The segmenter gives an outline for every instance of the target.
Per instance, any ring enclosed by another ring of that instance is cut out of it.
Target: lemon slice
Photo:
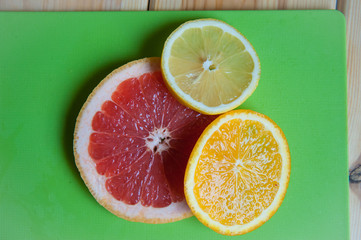
[[[169,89],[178,100],[186,106],[204,114],[219,114],[235,108],[241,104],[253,93],[257,86],[260,76],[260,64],[259,59],[253,47],[245,37],[233,27],[221,21],[213,19],[199,19],[201,20],[190,21],[185,23],[176,29],[168,38],[163,49],[161,62],[161,66],[165,81]]]
[[[212,122],[204,131],[194,147],[187,165],[185,176],[185,194],[187,202],[193,213],[202,223],[219,233],[227,235],[235,235],[244,234],[257,228],[267,221],[278,209],[285,195],[289,183],[291,164],[289,148],[285,136],[280,128],[268,117],[259,113],[248,110],[235,110],[222,115]]]

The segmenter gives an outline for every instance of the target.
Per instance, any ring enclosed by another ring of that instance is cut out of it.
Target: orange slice
[[[266,116],[249,110],[235,110],[222,115],[215,120],[206,128],[197,142],[191,154],[187,167],[185,177],[185,194],[187,202],[195,216],[204,224],[219,233],[227,235],[237,235],[246,233],[257,228],[267,221],[277,210],[284,198],[289,181],[290,173],[290,153],[286,138],[281,129],[270,119]]]

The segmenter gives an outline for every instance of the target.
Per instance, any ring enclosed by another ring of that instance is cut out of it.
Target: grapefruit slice
[[[203,115],[181,105],[169,92],[164,84],[160,70],[160,58],[147,58],[131,62],[115,70],[104,79],[93,91],[82,108],[76,122],[74,137],[74,152],[76,164],[85,183],[96,200],[112,213],[126,220],[150,223],[163,223],[175,221],[188,217],[192,215],[184,196],[184,174],[188,159],[195,143],[206,126],[212,121],[215,117]]]

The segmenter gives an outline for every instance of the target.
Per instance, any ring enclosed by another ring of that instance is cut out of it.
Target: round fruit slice
[[[86,185],[97,201],[111,212],[118,216],[128,220],[152,223],[164,223],[178,220],[191,216],[191,212],[186,203],[184,196],[184,172],[191,150],[202,131],[213,119],[183,106],[174,99],[165,86],[160,71],[160,58],[147,58],[129,63],[115,70],[102,81],[93,91],[82,108],[77,120],[74,136],[74,151],[76,164]]]
[[[194,215],[204,224],[219,233],[227,235],[237,235],[246,233],[255,229],[263,224],[276,212],[284,197],[287,189],[290,175],[290,156],[288,144],[282,131],[272,120],[261,114],[248,110],[235,110],[220,116],[206,128],[197,142],[191,154],[185,175],[185,195],[188,203]]]
[[[219,114],[233,109],[241,104],[253,93],[257,86],[260,76],[260,63],[257,55],[253,47],[243,35],[231,26],[218,20],[210,19],[202,19],[187,22],[176,29],[168,38],[163,48],[161,68],[168,87],[180,102],[189,107],[199,112],[206,114]]]

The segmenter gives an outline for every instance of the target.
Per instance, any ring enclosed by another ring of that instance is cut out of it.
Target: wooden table
[[[256,0],[175,0],[69,0],[0,0],[0,11],[108,11],[131,10],[149,11],[166,10],[221,10],[238,9],[242,10],[269,9],[336,9],[342,12],[345,16],[347,23],[347,37],[348,55],[347,59],[348,63],[347,67],[348,77],[348,118],[349,162],[350,171],[361,164],[361,56],[361,0],[355,0]],[[350,183],[350,232],[351,240],[356,240],[361,239],[361,182],[356,183]]]

